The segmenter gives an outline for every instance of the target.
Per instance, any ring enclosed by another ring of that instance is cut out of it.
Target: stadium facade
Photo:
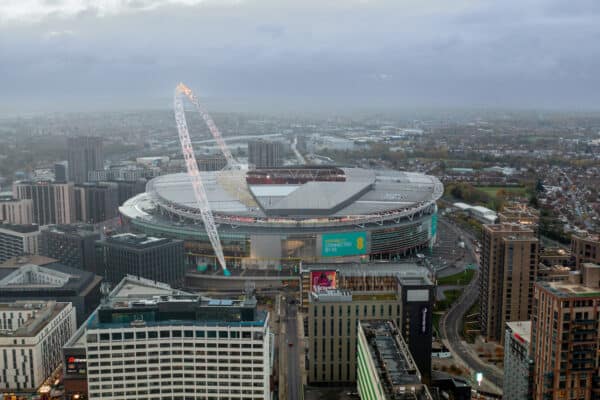
[[[301,261],[331,263],[391,259],[417,252],[432,245],[436,238],[437,215],[436,201],[443,195],[443,185],[437,178],[419,173],[324,166],[308,166],[250,170],[226,170],[201,173],[213,215],[218,226],[220,237],[228,264],[234,267],[272,267],[297,264]],[[205,231],[187,174],[180,173],[160,176],[148,182],[145,192],[127,200],[119,210],[124,222],[137,231],[148,234],[183,239],[190,260],[202,264],[214,264],[214,254]]]

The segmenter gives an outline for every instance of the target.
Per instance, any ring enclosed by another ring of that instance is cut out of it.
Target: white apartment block
[[[18,301],[10,303],[0,303],[0,390],[21,391],[36,390],[55,369],[60,365],[62,357],[62,347],[76,330],[76,319],[75,310],[70,303],[58,303],[54,301]]]

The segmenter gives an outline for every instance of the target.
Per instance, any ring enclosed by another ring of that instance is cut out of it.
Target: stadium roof
[[[245,172],[227,170],[201,173],[202,178],[213,213],[224,215],[258,218],[274,216],[289,216],[300,219],[315,216],[341,217],[359,215],[369,215],[417,206],[435,201],[442,195],[443,187],[437,178],[423,174],[397,171],[385,171],[356,168],[342,168],[344,181],[311,180],[307,182],[299,182],[291,180],[288,184],[279,182],[247,184]],[[189,177],[183,173],[159,176],[147,184],[147,195],[152,205],[175,207],[196,211],[197,207]],[[148,204],[143,198],[125,204],[122,211],[133,216],[143,216]]]

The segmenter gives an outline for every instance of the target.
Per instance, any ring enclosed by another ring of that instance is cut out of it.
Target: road
[[[302,390],[301,379],[301,372],[299,362],[298,336],[297,315],[297,304],[286,304],[286,343],[287,341],[286,348],[280,349],[280,351],[287,351],[287,389],[288,400],[298,400],[302,398],[300,392]]]
[[[473,371],[482,372],[485,380],[487,380],[501,390],[503,386],[503,376],[490,366],[483,362],[474,354],[467,347],[461,336],[463,317],[465,314],[478,299],[479,295],[479,270],[476,270],[474,277],[458,299],[440,321],[440,329],[442,337],[446,339],[450,352],[456,355]],[[473,259],[477,261],[477,257],[474,251],[472,242],[473,238],[461,230],[461,232],[465,238],[465,245]],[[460,230],[455,226],[450,223],[451,229]]]
[[[295,136],[291,144],[291,148],[299,162],[299,163],[303,165],[306,164],[306,160],[297,149],[297,143],[298,141],[297,136]]]

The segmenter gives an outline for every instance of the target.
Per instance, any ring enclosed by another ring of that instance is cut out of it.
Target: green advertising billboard
[[[322,250],[321,255],[325,257],[341,256],[362,255],[367,253],[367,237],[366,232],[348,232],[346,233],[324,234],[322,236]]]

